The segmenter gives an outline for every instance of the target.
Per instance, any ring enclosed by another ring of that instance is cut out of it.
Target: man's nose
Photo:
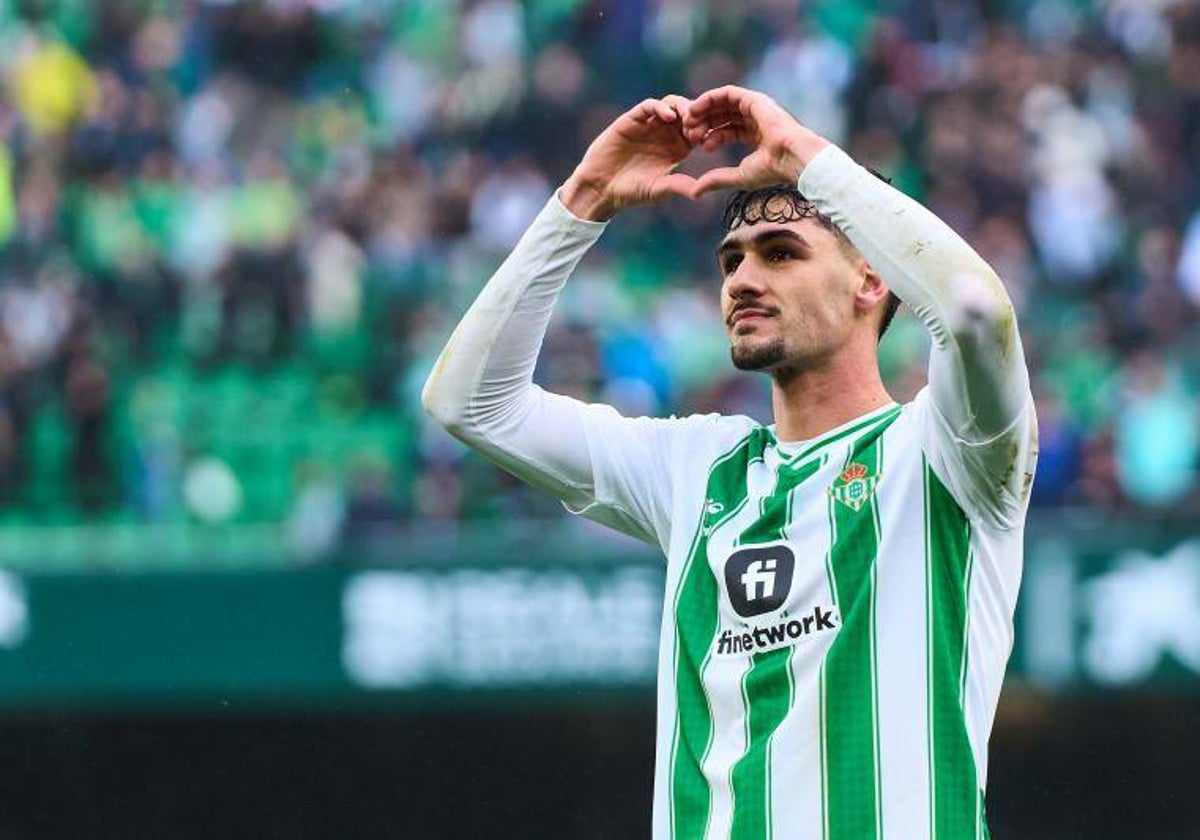
[[[746,296],[759,296],[765,291],[764,274],[749,262],[751,260],[742,260],[735,269],[726,279],[726,287],[729,295],[734,299]]]

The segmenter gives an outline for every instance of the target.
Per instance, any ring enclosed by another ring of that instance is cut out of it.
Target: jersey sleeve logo
[[[851,462],[828,489],[828,494],[835,500],[845,505],[855,512],[859,511],[867,502],[874,493],[880,476],[871,474],[867,466],[856,462]]]
[[[784,605],[791,590],[795,561],[794,553],[785,544],[742,548],[731,554],[726,562],[724,572],[727,593],[734,611],[744,619],[777,610]]]

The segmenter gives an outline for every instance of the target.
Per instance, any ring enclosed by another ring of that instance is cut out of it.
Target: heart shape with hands
[[[652,203],[673,195],[694,199],[712,191],[726,188],[751,189],[778,183],[795,183],[804,167],[829,142],[810,130],[766,94],[735,86],[727,86],[708,91],[693,100],[677,95],[645,100],[618,117],[597,137],[559,194],[563,204],[577,217],[597,221],[606,220],[625,208]],[[737,165],[714,168],[695,177],[676,170],[697,149],[708,153],[734,143],[745,144],[750,150]]]

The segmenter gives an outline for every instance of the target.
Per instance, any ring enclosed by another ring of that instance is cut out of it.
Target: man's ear
[[[860,279],[855,295],[856,309],[864,313],[873,311],[889,294],[889,287],[865,259],[862,259],[857,267]]]

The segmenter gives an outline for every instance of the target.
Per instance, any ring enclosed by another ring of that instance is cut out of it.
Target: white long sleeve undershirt
[[[424,387],[422,399],[427,410],[453,434],[523,480],[549,492],[571,505],[585,506],[594,482],[576,400],[543,391],[531,381],[557,296],[569,275],[607,225],[575,218],[555,195],[551,198],[471,306],[447,342]]]
[[[962,239],[928,210],[857,165],[842,150],[830,146],[810,161],[799,180],[799,190],[841,229],[931,333],[930,396],[947,434],[963,453],[953,457],[969,478],[953,482],[978,511],[980,496],[999,496],[994,519],[1002,525],[1008,512],[1022,506],[1026,492],[1020,472],[1011,466],[1034,445],[1028,379],[1012,307],[997,275]],[[556,196],[551,199],[469,309],[439,357],[422,393],[425,406],[450,432],[520,478],[561,498],[571,509],[589,506],[595,485],[584,425],[597,407],[543,391],[531,379],[557,295],[576,265],[606,226],[572,217]],[[646,432],[657,435],[666,421],[652,421]]]
[[[975,443],[986,441],[1007,430],[1028,406],[1029,383],[1013,307],[1001,281],[992,268],[947,225],[925,207],[884,183],[832,145],[816,156],[800,175],[798,189],[831,219],[930,332],[934,346],[930,359],[929,381],[934,403],[960,440]]]

